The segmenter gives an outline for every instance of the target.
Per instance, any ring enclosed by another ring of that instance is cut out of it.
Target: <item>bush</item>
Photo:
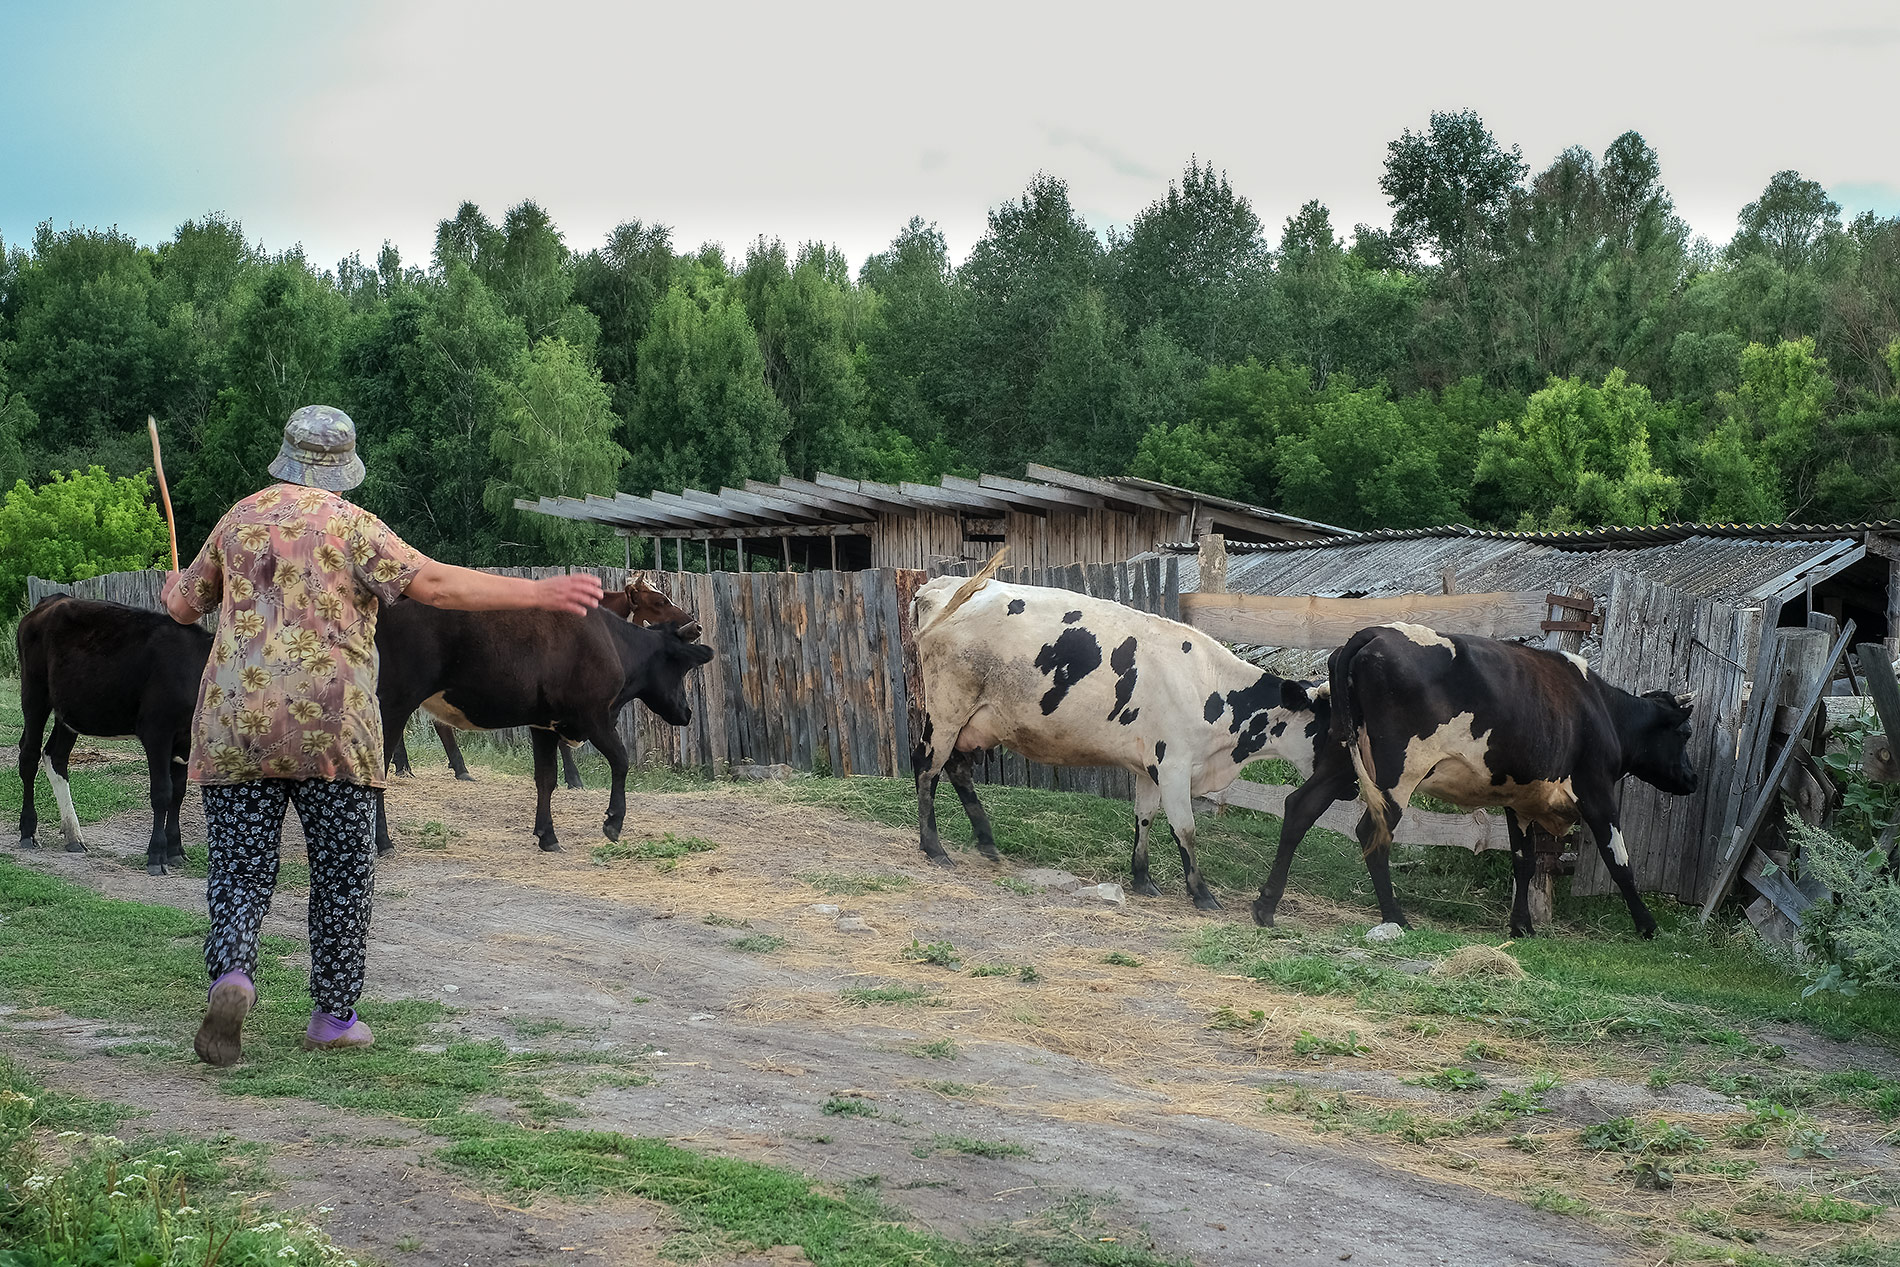
[[[0,502],[0,617],[11,618],[23,603],[29,574],[56,581],[75,581],[115,571],[140,570],[157,566],[168,544],[164,519],[150,501],[150,485],[144,476],[115,478],[96,465],[84,473],[54,474],[49,482],[36,489],[19,480]]]
[[[1790,815],[1790,828],[1798,848],[1802,875],[1818,880],[1834,892],[1834,901],[1815,904],[1804,914],[1803,939],[1827,967],[1807,993],[1832,987],[1851,994],[1864,985],[1900,986],[1900,888],[1888,859],[1878,848],[1865,848]]]

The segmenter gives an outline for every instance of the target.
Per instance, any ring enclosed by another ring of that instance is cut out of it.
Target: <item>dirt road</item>
[[[950,874],[927,868],[907,835],[737,789],[633,797],[625,838],[697,837],[717,847],[672,862],[593,861],[604,792],[557,792],[557,820],[570,851],[542,856],[529,839],[531,783],[487,772],[473,785],[428,769],[389,798],[403,847],[380,867],[371,960],[373,994],[441,1000],[458,1009],[453,1030],[523,1046],[650,1052],[651,1085],[590,1093],[579,1126],[673,1139],[693,1148],[787,1166],[835,1183],[876,1176],[881,1195],[929,1227],[957,1235],[1088,1199],[1118,1226],[1145,1227],[1157,1249],[1205,1264],[1587,1264],[1625,1261],[1626,1252],[1583,1221],[1544,1214],[1460,1182],[1395,1168],[1364,1144],[1329,1147],[1276,1134],[1257,1087],[1282,1076],[1339,1081],[1321,1065],[1283,1071],[1206,1024],[1218,1006],[1261,1006],[1257,987],[1190,964],[1182,942],[1202,921],[1179,896],[1113,908],[998,886],[1001,870],[971,856]],[[401,1238],[428,1229],[423,1246],[401,1262],[537,1263],[589,1252],[599,1261],[645,1262],[664,1233],[664,1210],[636,1202],[516,1207],[473,1192],[427,1160],[437,1142],[386,1122],[297,1102],[218,1096],[197,1067],[128,1079],[126,1062],[93,1055],[90,1026],[14,1014],[0,1023],[82,1056],[39,1068],[55,1084],[154,1108],[160,1125],[267,1141],[288,1201],[331,1206],[325,1221],[339,1241],[390,1257]],[[119,859],[144,847],[142,812],[89,827],[90,853],[19,855],[112,895],[202,910],[202,881],[148,878]],[[841,992],[887,984],[928,992],[923,1002],[853,1006]],[[268,931],[302,940],[302,894],[281,892]],[[913,942],[954,942],[955,969],[903,957]],[[828,896],[838,877],[883,877],[884,891]],[[875,1115],[825,1115],[823,1104],[853,1099]],[[1326,1026],[1324,1002],[1297,1023]],[[956,1141],[982,1141],[993,1154],[973,1156]],[[1111,951],[1141,962],[1136,968],[1103,963]],[[1016,971],[971,977],[989,963]]]

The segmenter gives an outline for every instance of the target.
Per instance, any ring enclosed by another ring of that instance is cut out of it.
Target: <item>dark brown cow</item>
[[[378,690],[388,759],[409,718],[419,706],[460,729],[490,730],[531,726],[538,798],[534,834],[543,850],[559,849],[550,815],[558,739],[593,742],[612,769],[612,793],[602,833],[616,840],[624,818],[627,754],[614,723],[622,707],[637,698],[669,725],[686,726],[693,715],[684,690],[687,673],[714,658],[711,649],[685,639],[675,624],[647,628],[597,608],[584,617],[536,611],[460,612],[405,601],[383,611],[378,632],[380,663]],[[380,852],[393,848],[380,804],[376,836]]]
[[[635,576],[620,590],[604,594],[600,607],[624,619],[649,627],[665,624],[679,624],[681,636],[692,642],[700,636],[700,625],[690,612],[674,603],[664,592],[649,584],[643,577]],[[434,720],[433,727],[443,746],[455,777],[463,781],[474,781],[461,754],[453,726],[441,720]],[[558,745],[565,784],[570,789],[580,789],[584,786],[574,755],[574,745],[564,740]],[[404,737],[398,734],[393,753],[394,774],[403,777],[414,777]]]
[[[1577,656],[1466,635],[1443,635],[1415,624],[1396,624],[1362,629],[1331,656],[1325,691],[1331,696],[1331,743],[1320,744],[1299,814],[1290,800],[1272,875],[1254,904],[1255,922],[1271,926],[1295,846],[1326,805],[1357,793],[1367,807],[1357,830],[1384,921],[1404,925],[1389,878],[1391,836],[1414,792],[1425,792],[1466,808],[1504,806],[1516,882],[1510,932],[1519,938],[1533,934],[1527,899],[1534,865],[1526,821],[1562,838],[1580,821],[1587,827],[1642,936],[1653,936],[1656,924],[1637,892],[1618,818],[1616,787],[1629,774],[1673,795],[1691,795],[1699,782],[1688,756],[1692,696],[1659,690],[1636,695],[1603,681]]]
[[[195,702],[214,636],[197,625],[180,625],[167,614],[56,594],[43,600],[19,622],[17,634],[24,729],[17,756],[23,788],[20,847],[36,849],[35,767],[40,763],[46,721],[53,719],[52,739],[44,747],[46,770],[58,807],[68,852],[82,851],[84,845],[69,786],[68,760],[78,735],[139,739],[148,762],[153,823],[148,844],[147,873],[163,876],[167,866],[185,863],[178,817],[187,786],[185,774]]]

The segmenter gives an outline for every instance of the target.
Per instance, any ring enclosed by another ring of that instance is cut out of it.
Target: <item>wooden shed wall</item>
[[[881,515],[866,528],[872,543],[872,567],[879,568],[925,569],[968,557],[987,558],[988,550],[980,550],[973,556],[966,554],[962,521],[958,514],[920,511],[909,517],[893,514]],[[982,543],[968,543],[974,548]]]
[[[997,517],[1010,550],[1010,565],[1042,569],[1078,563],[1117,563],[1154,549],[1158,542],[1179,539],[1186,531],[1185,517],[1151,509],[1132,513],[1098,508],[1071,514],[1054,510],[1046,516],[1012,512]],[[985,560],[994,551],[995,543],[965,540],[964,517],[949,513],[920,512],[911,517],[884,515],[866,529],[872,540],[872,566],[917,569],[943,568],[959,560]]]

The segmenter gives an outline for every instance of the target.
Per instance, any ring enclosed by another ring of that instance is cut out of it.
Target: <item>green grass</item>
[[[1237,924],[1216,924],[1199,928],[1191,952],[1197,962],[1306,994],[1354,996],[1363,1009],[1379,1016],[1440,1016],[1482,1018],[1496,1023],[1504,1034],[1566,1045],[1634,1036],[1665,1043],[1697,1044],[1724,1057],[1753,1054],[1754,1046],[1740,1029],[1763,1022],[1798,1021],[1840,1038],[1866,1031],[1889,1039],[1900,1037],[1900,994],[1869,990],[1850,1000],[1831,994],[1801,998],[1801,981],[1755,952],[1693,927],[1666,930],[1653,942],[1564,934],[1517,941],[1508,950],[1531,975],[1522,981],[1406,974],[1392,967],[1397,951],[1362,961],[1342,957],[1358,941],[1356,928],[1333,936],[1302,936],[1283,929],[1257,929]],[[1496,938],[1443,929],[1414,928],[1403,943],[1405,957],[1440,956],[1469,943],[1495,944]]]
[[[794,877],[830,896],[861,896],[876,892],[901,891],[908,888],[912,882],[909,877],[898,874],[844,874],[828,872],[801,872]]]
[[[847,1096],[833,1096],[822,1103],[821,1110],[826,1116],[851,1116],[869,1118],[879,1116],[876,1107],[860,1098]]]
[[[135,1136],[129,1143],[107,1133],[133,1113],[127,1107],[51,1092],[24,1074],[10,1059],[0,1055],[0,1189],[8,1194],[0,1209],[0,1262],[26,1264],[86,1263],[127,1267],[220,1260],[234,1263],[341,1262],[344,1257],[317,1228],[297,1218],[256,1206],[243,1192],[268,1185],[258,1148],[223,1138],[213,1141],[172,1134]]]
[[[939,1039],[917,1044],[907,1049],[908,1053],[914,1057],[941,1060],[955,1060],[958,1055],[958,1049],[953,1041],[946,1039]]]
[[[670,831],[655,839],[631,840],[624,839],[594,847],[591,852],[594,863],[602,865],[624,860],[669,862],[694,853],[710,851],[717,847],[714,843],[695,836],[679,837]]]
[[[1103,956],[1102,962],[1107,965],[1123,967],[1142,967],[1142,961],[1124,952],[1115,951]]]
[[[862,1007],[874,1005],[940,1005],[941,1001],[929,989],[896,985],[885,985],[874,987],[854,987],[841,990],[841,997],[845,1002]]]
[[[913,1154],[921,1158],[940,1153],[947,1153],[991,1159],[1027,1157],[1031,1154],[1027,1148],[1014,1143],[942,1134],[937,1134],[927,1143],[919,1144],[913,1148]]]
[[[755,954],[768,954],[785,946],[788,942],[785,937],[772,934],[760,934],[756,933],[731,940],[728,945],[735,949]]]
[[[900,957],[908,961],[928,963],[941,967],[955,968],[960,961],[953,944],[947,940],[923,943],[914,937],[909,946],[900,950]]]
[[[280,890],[308,889],[311,883],[310,871],[307,862],[285,858],[280,860],[277,885]],[[184,848],[187,860],[180,869],[175,863],[167,869],[172,873],[203,879],[208,875],[208,847],[188,844]],[[146,855],[142,852],[126,854],[119,861],[128,868],[142,870],[146,865]],[[399,891],[379,892],[378,897],[398,897],[407,895]]]

